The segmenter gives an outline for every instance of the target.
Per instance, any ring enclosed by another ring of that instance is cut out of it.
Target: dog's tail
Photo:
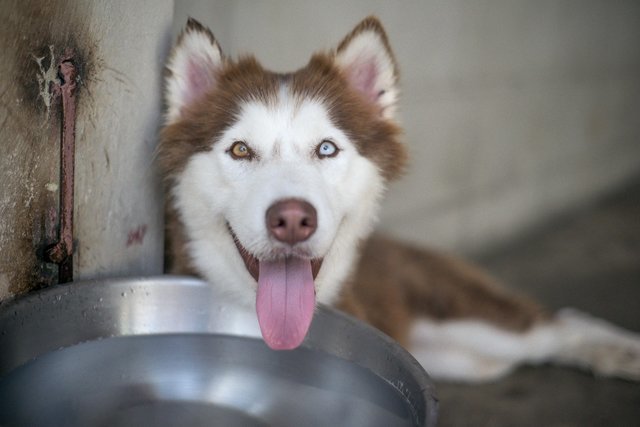
[[[485,322],[471,319],[436,323],[431,321],[421,320],[415,322],[411,337],[411,351],[431,375],[437,379],[471,382],[488,381],[496,379],[508,373],[520,364],[541,364],[548,363],[585,369],[599,376],[615,377],[640,382],[640,334],[630,332],[609,323],[573,309],[564,309],[547,320],[541,321],[524,332],[508,331]]]
[[[550,363],[583,368],[591,371],[597,375],[617,377],[640,381],[640,335],[622,329],[604,321],[574,310],[565,309],[557,313],[550,313],[535,302],[526,297],[507,290],[479,268],[455,258],[388,239],[378,237],[372,239],[364,246],[363,255],[351,290],[355,296],[352,300],[362,302],[359,311],[351,307],[342,307],[360,318],[368,321],[406,346],[434,378],[465,381],[483,381],[495,379],[509,372],[519,365]]]
[[[556,351],[550,355],[550,361],[565,365],[576,366],[591,370],[597,375],[617,377],[631,380],[640,381],[640,334],[633,333],[590,315],[571,309],[564,309],[557,314],[552,324],[556,331],[558,343]]]

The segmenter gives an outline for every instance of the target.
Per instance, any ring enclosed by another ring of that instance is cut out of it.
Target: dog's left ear
[[[350,85],[364,97],[367,101],[372,102],[378,106],[384,118],[394,118],[398,94],[397,84],[398,76],[397,66],[385,32],[379,20],[375,17],[371,16],[359,23],[350,34],[346,36],[338,46],[335,57],[336,64],[345,74]]]

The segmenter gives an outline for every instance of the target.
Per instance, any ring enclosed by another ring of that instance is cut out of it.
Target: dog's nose
[[[286,199],[277,202],[270,206],[266,213],[266,224],[270,234],[280,241],[285,242],[291,245],[307,240],[316,230],[317,226],[317,214],[315,208],[309,203],[305,201],[297,199]]]

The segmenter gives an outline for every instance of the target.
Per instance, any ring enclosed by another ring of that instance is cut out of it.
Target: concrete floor
[[[596,204],[585,208],[519,240],[514,244],[478,258],[478,261],[511,287],[524,291],[553,309],[570,306],[586,311],[640,333],[640,180],[636,183]],[[436,384],[441,403],[440,426],[640,426],[640,384],[619,380],[596,378],[589,373],[571,369],[544,366],[540,367],[524,367],[501,381],[480,385]]]

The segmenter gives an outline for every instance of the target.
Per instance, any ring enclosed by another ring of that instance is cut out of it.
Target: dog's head
[[[235,61],[224,56],[211,31],[192,19],[177,41],[167,65],[166,99],[168,110],[159,150],[159,161],[167,183],[169,208],[175,213],[175,223],[170,227],[182,234],[190,268],[244,304],[255,304],[264,340],[274,349],[296,348],[307,333],[316,302],[331,303],[354,263],[357,244],[371,229],[385,183],[400,174],[407,154],[398,139],[399,130],[394,118],[397,95],[397,68],[384,31],[377,18],[366,18],[332,52],[313,55],[306,67],[287,75],[266,71],[252,56]]]

